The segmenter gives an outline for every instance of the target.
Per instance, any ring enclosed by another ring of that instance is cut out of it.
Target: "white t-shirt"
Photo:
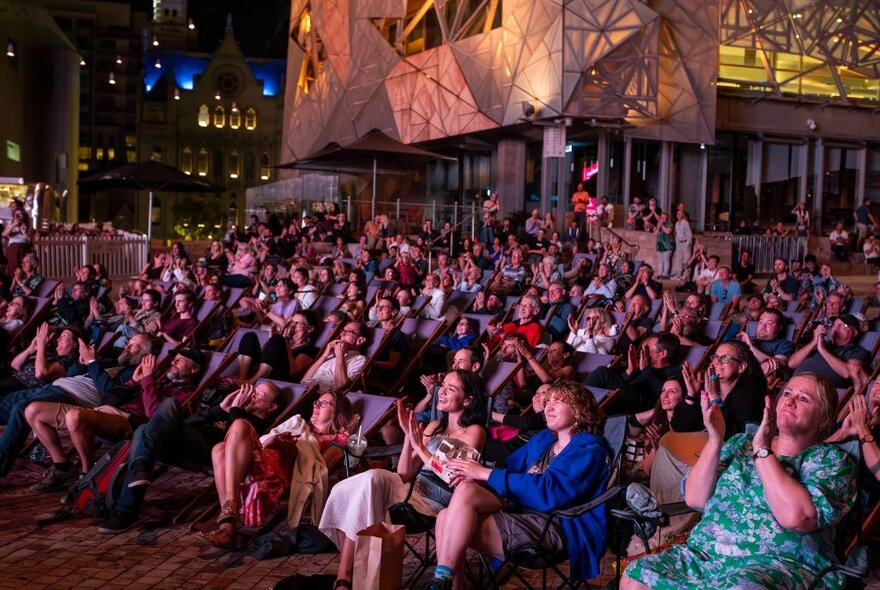
[[[848,234],[845,230],[839,231],[835,230],[831,232],[829,237],[832,243],[837,243],[838,240],[848,241]]]
[[[320,366],[312,377],[304,382],[307,383],[318,383],[321,392],[328,391],[335,391],[337,388],[335,378],[335,366],[336,362],[335,355],[331,355]],[[356,351],[347,351],[345,357],[345,366],[348,380],[352,381],[358,377],[365,367],[367,360],[365,356]]]
[[[85,407],[92,408],[99,406],[102,402],[102,396],[95,386],[94,382],[89,375],[80,375],[72,377],[65,377],[54,380],[53,385],[61,389],[67,394]]]

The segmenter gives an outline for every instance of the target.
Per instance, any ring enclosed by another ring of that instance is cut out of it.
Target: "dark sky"
[[[285,58],[287,49],[287,35],[290,5],[290,0],[189,0],[188,5],[189,16],[193,19],[198,31],[199,51],[210,52],[216,48],[224,35],[227,14],[232,14],[235,33],[244,54],[248,57],[268,57]],[[109,0],[113,2],[129,4],[133,9],[149,13],[152,9],[152,0]]]

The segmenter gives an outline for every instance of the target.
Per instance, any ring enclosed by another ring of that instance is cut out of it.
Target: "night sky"
[[[285,58],[287,49],[287,35],[290,5],[290,0],[188,0],[188,11],[198,30],[198,51],[212,53],[223,39],[227,15],[232,14],[236,37],[244,54],[248,57],[266,57]],[[152,9],[152,0],[109,0],[118,3],[129,4],[133,9],[149,13]]]

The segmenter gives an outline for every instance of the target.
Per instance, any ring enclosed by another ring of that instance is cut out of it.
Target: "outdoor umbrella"
[[[456,158],[448,157],[397,141],[378,129],[373,129],[358,139],[344,145],[334,142],[329,143],[323,148],[296,161],[283,164],[277,167],[313,170],[358,171],[369,171],[369,164],[372,169],[372,190],[371,217],[375,217],[376,201],[376,183],[379,164],[385,170],[393,172],[411,169],[428,161],[435,160],[456,161]]]
[[[149,191],[149,198],[147,232],[148,242],[151,238],[153,197],[154,192],[162,191],[175,192],[210,192],[215,193],[224,190],[205,181],[186,174],[174,167],[151,160],[145,162],[130,164],[80,179],[78,184],[84,189],[91,191],[119,188],[127,188]]]

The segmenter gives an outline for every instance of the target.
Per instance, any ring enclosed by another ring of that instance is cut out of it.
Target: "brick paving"
[[[335,573],[337,554],[299,555],[256,562],[252,561],[227,568],[228,554],[197,545],[188,524],[174,526],[170,519],[197,491],[212,484],[203,476],[171,469],[149,491],[147,513],[137,527],[117,535],[101,535],[88,517],[73,518],[41,527],[36,524],[35,516],[54,513],[63,494],[33,494],[28,487],[40,478],[40,472],[27,462],[22,461],[7,478],[0,479],[0,590],[91,588],[144,590],[151,589],[198,588],[241,590],[254,588],[269,589],[279,580],[294,573]],[[870,563],[874,566],[865,587],[880,590],[877,567],[880,562],[880,546],[872,548]],[[606,554],[600,580],[594,581],[593,587],[603,587],[613,576],[613,560]],[[860,277],[852,282],[858,292],[866,291],[873,278]],[[413,561],[405,563],[404,576],[414,567]],[[535,574],[528,577],[539,585],[540,576]],[[519,588],[520,584],[509,582],[504,588]]]

